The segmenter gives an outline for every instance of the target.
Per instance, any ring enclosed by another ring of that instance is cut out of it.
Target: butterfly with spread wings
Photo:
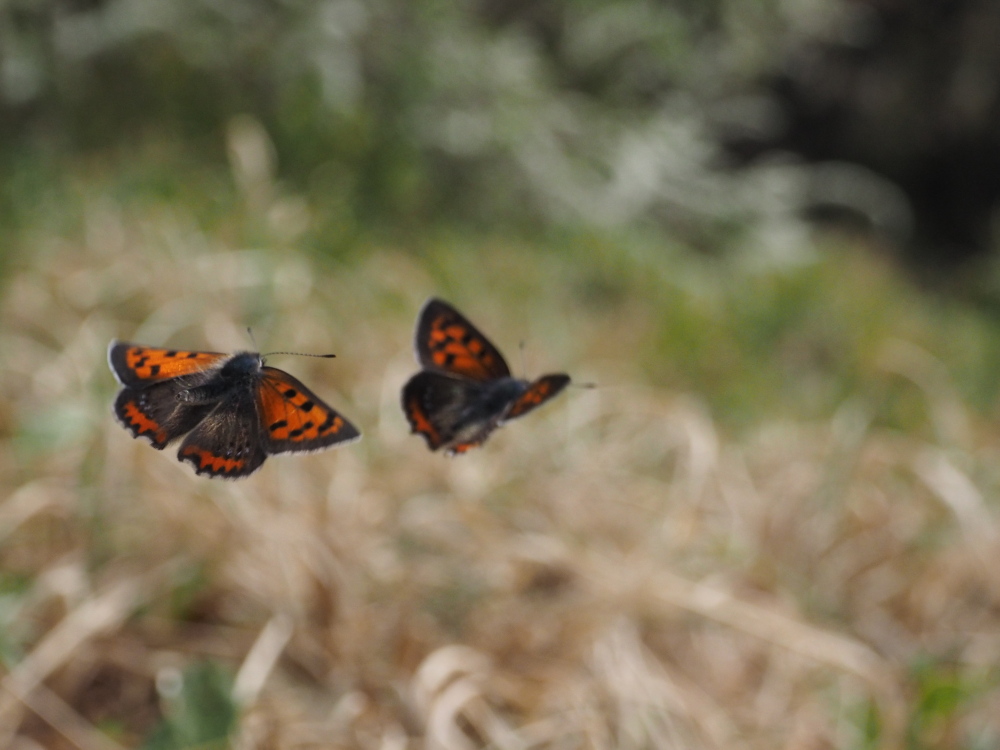
[[[191,464],[197,474],[234,479],[250,475],[261,466],[268,455],[316,451],[360,438],[358,429],[288,373],[265,365],[263,356],[255,352],[221,353],[159,348],[112,341],[108,351],[109,365],[122,387],[114,403],[114,412],[120,423],[137,438],[146,438],[158,451],[185,434],[177,459]]]
[[[422,370],[409,379],[402,391],[402,407],[414,433],[422,435],[431,451],[443,448],[451,454],[463,453],[482,444],[495,429],[508,421],[523,416],[552,398],[565,388],[571,379],[567,374],[547,374],[531,382],[513,377],[505,360],[493,344],[457,310],[440,299],[430,299],[424,306],[418,318],[415,339],[416,355]]]

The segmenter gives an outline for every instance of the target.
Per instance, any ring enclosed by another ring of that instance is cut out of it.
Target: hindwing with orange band
[[[412,432],[422,435],[431,450],[436,450],[446,443],[448,438],[442,434],[442,429],[448,430],[448,426],[442,423],[442,415],[446,412],[437,399],[433,398],[434,381],[445,377],[436,373],[428,372],[420,372],[411,378],[404,388],[402,397],[404,412],[411,426]]]
[[[190,462],[197,474],[207,474],[212,477],[237,478],[249,475],[258,469],[267,457],[268,452],[265,447],[261,432],[260,421],[252,391],[234,390],[215,406],[209,415],[186,436],[178,451],[178,460]]]
[[[153,384],[141,389],[126,387],[121,390],[114,403],[114,412],[120,423],[132,433],[133,437],[148,439],[154,448],[161,450],[169,443],[192,429],[205,418],[212,408],[211,404],[190,405],[179,402],[176,397],[178,386],[172,381]]]
[[[178,459],[183,462],[189,462],[198,475],[206,474],[212,477],[217,477],[233,479],[248,476],[258,469],[267,456],[261,451],[256,451],[251,455],[240,455],[236,456],[221,454],[210,449],[203,447],[189,437],[178,451]]]
[[[511,400],[511,393],[520,393],[523,388],[518,381],[511,378],[503,378],[495,381],[481,382],[459,376],[424,370],[414,375],[404,387],[402,397],[404,410],[413,432],[423,435],[431,451],[444,447],[451,453],[460,453],[482,443],[498,425],[507,405]]]

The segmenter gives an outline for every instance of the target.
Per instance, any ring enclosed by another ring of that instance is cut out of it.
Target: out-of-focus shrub
[[[791,219],[798,178],[783,165],[759,169],[735,179],[715,172],[721,155],[706,126],[705,112],[724,111],[734,91],[779,64],[783,38],[828,26],[832,3],[621,2],[447,3],[424,0],[220,2],[216,0],[14,0],[0,8],[0,137],[7,146],[41,141],[75,149],[106,146],[154,132],[178,136],[210,158],[221,158],[223,124],[239,112],[259,118],[275,140],[283,176],[321,203],[337,206],[353,219],[409,223],[448,218],[483,224],[546,225],[566,221],[613,225],[645,218],[667,223],[693,244],[718,247],[764,228],[773,253],[801,239]]]

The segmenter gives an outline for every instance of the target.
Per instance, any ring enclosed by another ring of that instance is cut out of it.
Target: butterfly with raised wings
[[[289,373],[265,365],[264,355],[254,352],[224,353],[158,348],[112,340],[108,350],[109,366],[122,387],[113,405],[118,421],[137,438],[146,438],[158,451],[185,434],[177,459],[191,464],[197,474],[233,479],[247,476],[259,469],[268,455],[317,451],[360,438],[359,430]]]
[[[570,377],[565,374],[546,374],[532,381],[512,377],[508,364],[498,350],[478,329],[453,307],[440,299],[432,298],[424,306],[419,314],[415,337],[415,348],[418,361],[423,369],[410,378],[402,390],[402,407],[414,433],[422,435],[431,451],[443,448],[451,454],[463,453],[482,444],[493,431],[508,421],[523,416],[554,397],[570,383]]]

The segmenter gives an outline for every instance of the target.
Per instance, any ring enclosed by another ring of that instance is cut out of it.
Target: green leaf
[[[227,747],[229,734],[234,729],[238,716],[237,709],[231,698],[231,679],[221,667],[211,662],[201,662],[191,666],[184,673],[180,690],[174,695],[164,696],[164,719],[153,731],[143,746],[144,750],[178,750],[189,749],[208,750]]]

